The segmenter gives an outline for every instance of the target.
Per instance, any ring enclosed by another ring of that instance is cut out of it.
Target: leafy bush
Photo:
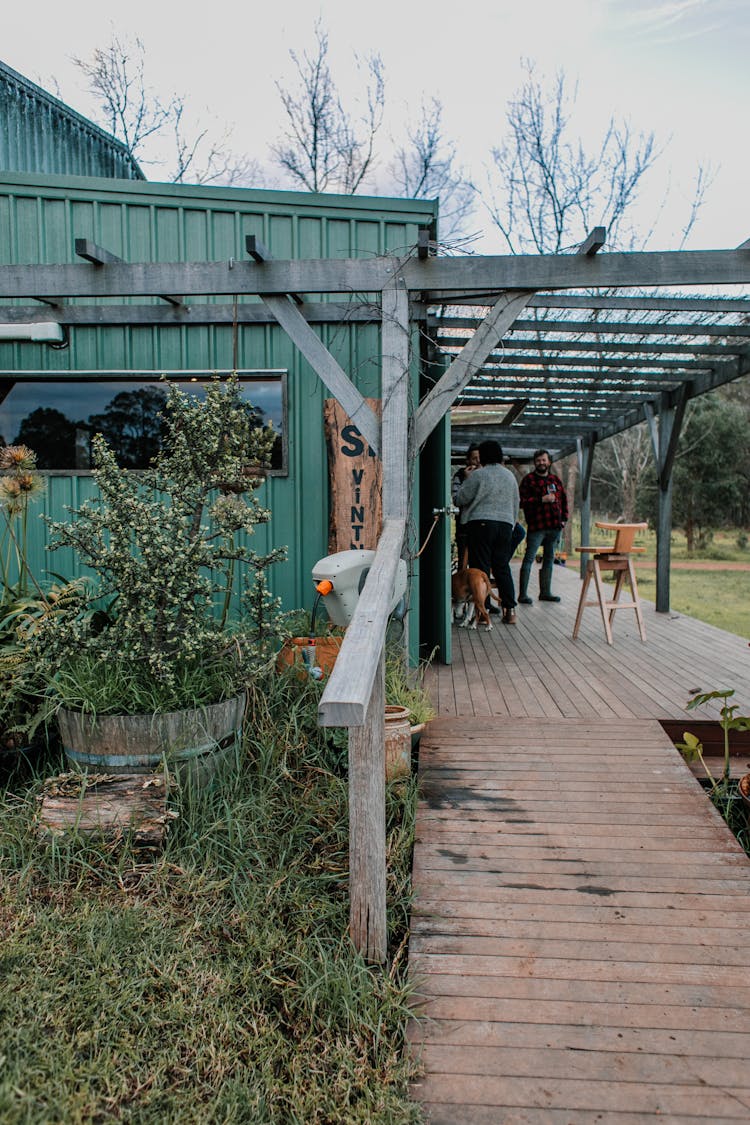
[[[203,401],[171,385],[167,396],[163,446],[151,469],[139,475],[120,467],[100,434],[92,442],[98,496],[71,511],[69,521],[48,521],[52,533],[51,550],[68,546],[95,575],[93,582],[72,584],[55,612],[20,614],[15,623],[25,673],[40,684],[51,707],[61,704],[102,713],[164,711],[218,701],[235,693],[269,660],[279,639],[278,603],[270,596],[264,579],[267,567],[285,556],[282,549],[259,556],[243,540],[271,516],[254,495],[263,478],[256,468],[268,460],[274,439],[273,430],[255,427],[251,411],[241,398],[237,378],[212,382]],[[245,593],[238,592],[240,563],[255,576]],[[229,611],[239,604],[238,619]]]

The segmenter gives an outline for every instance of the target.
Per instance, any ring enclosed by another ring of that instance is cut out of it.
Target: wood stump
[[[143,847],[157,847],[162,844],[170,823],[178,814],[167,809],[168,784],[164,774],[134,775],[116,775],[69,772],[46,780],[38,802],[37,829],[42,837],[59,836],[71,833],[100,836],[110,841],[116,841],[129,836],[134,844]]]

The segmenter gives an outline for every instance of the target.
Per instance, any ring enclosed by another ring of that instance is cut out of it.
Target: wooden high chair
[[[631,524],[596,522],[595,527],[616,533],[614,543],[609,545],[575,547],[577,552],[590,555],[586,566],[572,638],[577,639],[583,610],[587,606],[599,606],[608,644],[613,645],[612,622],[615,611],[621,609],[633,609],[637,619],[641,640],[645,642],[646,636],[634,567],[631,556],[635,553],[645,551],[644,547],[633,546],[636,533],[647,528],[647,523]],[[611,572],[616,575],[613,597],[611,601],[607,601],[602,580],[602,571]],[[627,577],[633,601],[620,602],[619,597]],[[596,600],[585,600],[593,576],[597,595]]]

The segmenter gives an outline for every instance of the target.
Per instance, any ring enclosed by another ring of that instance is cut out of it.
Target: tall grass
[[[0,1119],[5,1123],[151,1122],[178,1123],[415,1122],[420,1114],[406,1093],[414,1065],[401,1047],[410,1004],[403,956],[415,798],[413,782],[394,783],[388,790],[388,878],[390,958],[385,968],[367,966],[348,941],[348,845],[346,781],[337,764],[340,756],[315,723],[316,688],[287,675],[254,684],[243,754],[206,790],[187,784],[173,794],[179,816],[162,852],[146,853],[84,839],[43,843],[32,829],[39,775],[15,776],[5,785],[0,810],[0,919],[2,982],[0,1001]],[[37,772],[46,774],[62,765],[52,757]]]

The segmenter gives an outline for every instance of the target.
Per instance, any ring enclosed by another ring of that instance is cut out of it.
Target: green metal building
[[[328,550],[328,465],[323,429],[323,402],[329,393],[277,324],[190,324],[191,303],[177,304],[179,294],[146,302],[170,311],[171,324],[107,324],[106,300],[101,301],[103,325],[73,323],[75,303],[52,314],[65,325],[63,340],[56,344],[0,339],[0,433],[7,444],[29,433],[28,416],[39,410],[58,411],[42,417],[38,452],[42,464],[60,464],[49,459],[55,420],[61,414],[74,423],[101,414],[106,396],[145,382],[153,384],[163,372],[186,380],[236,368],[251,381],[248,397],[265,404],[280,432],[281,460],[264,485],[262,499],[273,512],[272,523],[259,530],[258,550],[281,544],[289,547],[289,561],[274,568],[273,587],[287,608],[310,606],[312,596],[311,568]],[[256,235],[275,258],[344,258],[405,252],[417,243],[419,228],[435,227],[436,205],[429,202],[204,187],[0,172],[0,261],[12,264],[81,262],[75,251],[76,240],[85,240],[128,262],[247,261],[246,235]],[[318,326],[324,343],[364,394],[379,396],[380,321],[356,322]],[[76,506],[91,493],[92,479],[84,460],[50,469],[44,511],[61,519],[66,505]],[[76,573],[75,561],[63,552],[45,553],[46,527],[40,519],[33,527],[34,565],[71,576]],[[40,302],[40,321],[48,320],[53,310]],[[418,583],[415,573],[411,605],[417,605]]]

